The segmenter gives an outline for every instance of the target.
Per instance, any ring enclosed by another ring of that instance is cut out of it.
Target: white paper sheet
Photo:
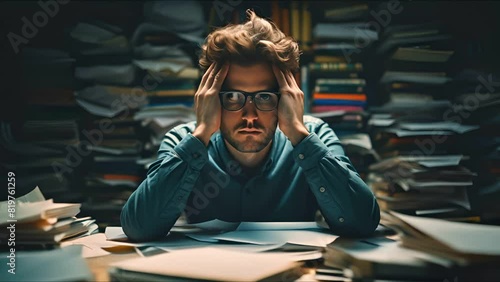
[[[209,247],[184,250],[143,258],[129,260],[111,265],[124,270],[176,277],[181,277],[204,280],[227,281],[257,281],[299,266],[300,265],[289,258],[289,255],[281,253],[252,253],[224,250]]]
[[[411,216],[393,212],[391,213],[428,236],[435,239],[457,251],[466,254],[491,255],[500,256],[500,244],[496,244],[500,236],[500,227],[496,226],[468,223],[452,222],[444,220]]]
[[[187,236],[197,240],[209,242],[214,239],[219,240],[260,245],[267,245],[291,243],[299,245],[323,247],[335,240],[338,236],[332,234],[306,230],[260,230],[258,231],[234,231],[216,235],[205,235],[201,236],[198,234],[187,234]]]

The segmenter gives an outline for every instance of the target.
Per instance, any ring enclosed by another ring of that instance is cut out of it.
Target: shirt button
[[[339,220],[339,222],[343,223],[344,222],[344,218],[342,217],[341,217],[337,220]]]
[[[199,154],[197,153],[193,153],[192,156],[195,160],[196,159],[199,157]]]
[[[299,159],[303,160],[305,158],[304,153],[303,155],[302,153],[298,155]]]
[[[321,193],[326,192],[324,191],[326,190],[323,186],[319,188],[319,190]]]

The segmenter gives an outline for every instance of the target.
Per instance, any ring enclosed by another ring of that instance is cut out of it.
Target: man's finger
[[[288,84],[285,77],[283,73],[277,66],[273,64],[273,71],[278,82],[279,86],[280,89],[284,88],[288,86]]]
[[[205,84],[208,79],[208,78],[210,75],[215,65],[215,63],[212,63],[209,67],[205,72],[200,83],[200,88],[205,86]]]
[[[219,92],[225,79],[227,75],[229,67],[229,65],[230,64],[226,63],[225,64],[221,66],[214,78],[213,83],[211,89],[217,89]]]
[[[216,75],[220,69],[220,64],[216,63],[214,63],[214,67],[209,74],[209,75],[206,82],[206,89],[210,89],[213,84],[214,79]]]
[[[295,78],[292,72],[288,70],[287,72],[286,70],[286,77],[288,84],[289,85],[293,87],[294,88],[299,88]]]

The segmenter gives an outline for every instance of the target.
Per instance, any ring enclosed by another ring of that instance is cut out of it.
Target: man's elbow
[[[153,229],[147,227],[142,224],[146,222],[141,222],[129,214],[125,207],[121,211],[120,219],[121,225],[124,232],[128,239],[135,242],[140,242],[151,241],[160,238],[162,234],[161,230],[157,230],[153,226]],[[166,233],[163,234],[166,235]]]
[[[375,199],[373,199],[373,206],[369,209],[363,210],[359,210],[351,219],[345,218],[342,223],[329,224],[331,228],[330,229],[338,235],[345,237],[368,237],[373,235],[380,221],[380,214],[379,207]]]
[[[378,204],[374,196],[373,203],[371,209],[360,215],[355,227],[359,237],[365,237],[373,235],[373,234],[378,226],[380,221],[380,212]]]

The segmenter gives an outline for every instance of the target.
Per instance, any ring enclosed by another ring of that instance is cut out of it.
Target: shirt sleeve
[[[191,134],[195,124],[178,126],[166,134],[161,144],[158,154],[158,159],[150,166],[145,179],[128,199],[121,212],[121,224],[125,233],[132,241],[144,241],[156,239],[166,235],[174,224],[182,212],[195,183],[199,176],[201,170],[208,160],[208,152],[203,143]]]
[[[295,160],[303,170],[312,192],[327,223],[332,231],[339,235],[346,236],[364,236],[372,234],[378,225],[380,218],[379,207],[373,194],[352,165],[349,159],[344,153],[340,141],[328,124],[319,119],[306,116],[304,120],[310,134],[294,147],[293,152]]]

